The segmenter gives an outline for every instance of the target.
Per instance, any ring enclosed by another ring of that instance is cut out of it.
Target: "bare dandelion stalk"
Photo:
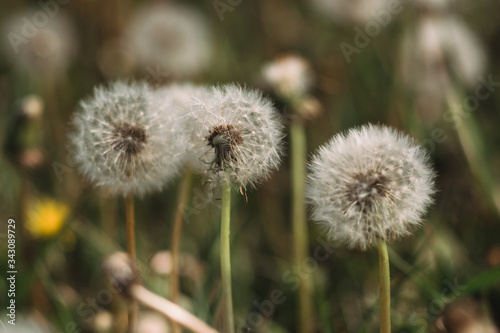
[[[265,65],[262,69],[263,79],[274,91],[290,105],[294,113],[290,126],[291,172],[292,194],[292,210],[293,244],[294,250],[293,261],[296,266],[301,266],[307,256],[309,247],[308,232],[304,196],[307,151],[304,119],[313,117],[318,111],[317,105],[314,98],[308,94],[314,82],[314,74],[308,61],[300,56],[292,54],[284,54]],[[312,279],[310,274],[303,276],[298,291],[299,314],[298,319],[299,331],[304,333],[313,332],[312,324],[314,320],[311,295]]]
[[[191,331],[198,333],[217,333],[218,331],[208,325],[178,305],[163,298],[157,295],[140,285],[133,285],[130,289],[130,295],[143,305],[157,311],[173,321]]]
[[[233,312],[232,293],[231,272],[230,249],[230,217],[231,195],[231,184],[229,179],[224,179],[222,201],[221,224],[220,247],[221,267],[222,289],[222,299],[225,311],[224,316],[225,317],[224,324],[224,331],[230,333],[234,333],[234,319]]]
[[[380,296],[380,333],[391,333],[390,307],[390,276],[389,259],[386,242],[380,242],[377,247],[379,256],[379,274]]]
[[[126,241],[127,251],[132,259],[133,263],[136,264],[136,256],[135,233],[134,200],[133,194],[129,194],[126,198],[126,204],[125,202],[126,208]]]
[[[127,251],[132,261],[132,265],[136,265],[136,255],[135,234],[134,199],[133,194],[128,194],[125,199],[126,217],[126,243]],[[128,333],[134,333],[136,332],[135,328],[137,324],[138,310],[137,301],[131,300],[128,305]]]
[[[157,311],[165,316],[172,321],[189,330],[196,333],[217,333],[217,331],[205,323],[200,319],[176,304],[164,298],[157,295],[143,287],[138,281],[138,274],[135,266],[128,255],[122,252],[117,252],[105,259],[102,265],[103,272],[105,273],[111,285],[119,289],[125,297],[139,303],[144,306]]]
[[[183,214],[188,198],[192,180],[192,170],[190,166],[186,165],[179,189],[178,199],[172,234],[171,244],[172,268],[170,278],[170,297],[173,303],[178,303],[180,291],[179,274],[179,261],[180,245],[182,236],[183,218]],[[173,333],[177,333],[181,332],[180,328],[175,322],[172,326]]]
[[[290,131],[292,168],[292,189],[293,193],[292,214],[294,252],[294,263],[299,267],[306,258],[308,249],[308,231],[306,221],[306,217],[304,196],[305,178],[306,168],[305,164],[306,158],[306,139],[304,126],[300,120],[296,118],[291,122]],[[312,317],[311,298],[310,291],[311,285],[309,275],[304,277],[299,289],[299,298],[300,310],[299,322],[300,332],[311,332],[310,323]]]

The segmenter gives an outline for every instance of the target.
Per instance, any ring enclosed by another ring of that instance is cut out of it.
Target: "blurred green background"
[[[127,39],[133,17],[143,8],[158,6],[171,1],[70,0],[2,2],[0,25],[3,47],[0,56],[0,159],[0,293],[2,321],[8,332],[120,332],[123,328],[125,303],[118,295],[110,293],[99,266],[105,255],[124,247],[124,200],[94,190],[78,173],[67,147],[67,127],[79,101],[92,93],[93,86],[117,79],[135,78],[147,81],[155,87],[178,81],[212,84],[232,82],[263,89],[288,120],[291,108],[264,80],[261,68],[284,53],[300,55],[310,63],[315,80],[308,94],[320,103],[322,111],[305,121],[310,154],[337,132],[369,122],[387,124],[407,132],[428,149],[438,175],[436,201],[416,235],[390,244],[394,332],[499,332],[500,318],[500,61],[500,2],[491,0],[465,1],[404,1],[386,24],[376,23],[379,11],[388,10],[390,1],[374,9],[361,0],[346,6],[331,5],[347,1],[225,0],[181,1],[202,16],[210,34],[211,59],[200,69],[188,76],[155,63],[143,64],[137,54],[137,45]],[[304,274],[313,278],[314,327],[317,332],[374,332],[378,330],[378,264],[376,251],[331,250],[325,260],[312,259],[300,267],[292,265],[290,165],[288,156],[277,172],[257,189],[248,192],[248,204],[242,195],[234,195],[232,215],[233,290],[236,320],[241,331],[268,332],[297,332],[297,287]],[[218,244],[220,200],[206,195],[200,176],[194,182],[182,243],[182,305],[207,322],[217,326],[220,321],[218,306],[220,279]],[[178,181],[159,193],[137,200],[136,215],[140,267],[144,285],[161,295],[167,294],[170,234],[178,186]],[[18,328],[9,327],[5,313],[7,302],[7,219],[16,220],[16,304]],[[167,332],[161,318],[145,315],[143,332]],[[23,35],[24,18],[34,24],[37,13],[46,13],[32,37]],[[311,257],[324,238],[311,222],[309,232]],[[43,219],[32,211],[40,198],[49,198],[66,206],[45,202]],[[56,3],[57,12],[50,16],[43,6]],[[275,290],[283,292],[278,303],[269,303]],[[345,42],[357,50],[346,57]],[[37,38],[43,29],[50,29],[46,38]]]

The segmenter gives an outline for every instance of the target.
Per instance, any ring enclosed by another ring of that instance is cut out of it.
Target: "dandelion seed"
[[[158,103],[153,103],[154,95],[150,88],[145,83],[136,83],[128,84],[121,82],[115,82],[107,88],[101,87],[96,88],[93,97],[80,103],[81,111],[74,118],[74,130],[69,136],[74,153],[74,159],[81,173],[98,187],[108,189],[111,193],[127,195],[132,193],[140,195],[151,191],[160,189],[162,185],[176,175],[181,160],[182,152],[178,151],[176,145],[177,139],[175,134],[176,124],[176,117],[161,108],[166,107]]]
[[[259,92],[242,88],[233,84],[207,89],[204,93],[207,98],[197,99],[192,110],[185,116],[186,126],[189,130],[184,135],[185,141],[189,143],[192,163],[197,171],[206,173],[210,181],[218,182],[223,177],[228,176],[230,181],[240,187],[254,186],[259,182],[268,177],[271,171],[277,168],[281,160],[282,150],[283,127],[280,117],[270,101],[262,97]]]
[[[432,201],[431,196],[434,191],[434,173],[431,168],[426,153],[409,138],[386,126],[367,125],[357,129],[350,130],[346,135],[339,134],[324,146],[319,149],[310,166],[311,170],[307,192],[307,196],[313,208],[312,216],[325,230],[333,242],[339,245],[365,250],[373,244],[408,235],[421,224],[421,216]]]

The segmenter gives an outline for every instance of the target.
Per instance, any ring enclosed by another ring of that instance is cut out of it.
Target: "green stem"
[[[132,193],[126,196],[126,241],[127,251],[129,255],[134,266],[137,266],[136,251],[135,228],[134,198]],[[136,300],[130,300],[128,306],[128,333],[135,333],[136,329],[138,313],[138,308]]]
[[[390,310],[390,277],[389,258],[386,243],[381,241],[377,247],[379,255],[379,274],[380,296],[380,333],[391,333]]]
[[[192,178],[192,171],[190,166],[186,165],[179,188],[177,204],[172,233],[171,245],[172,267],[170,278],[170,297],[173,303],[178,303],[180,291],[179,274],[179,262],[180,242],[181,244],[184,210],[188,199]],[[180,333],[182,328],[176,323],[172,321],[172,329],[173,333]]]
[[[222,202],[221,225],[220,250],[222,287],[222,300],[225,308],[224,332],[230,333],[234,333],[234,322],[232,298],[231,270],[230,253],[230,216],[231,194],[231,185],[229,180],[225,178],[223,188]]]
[[[306,222],[306,214],[304,196],[304,191],[306,168],[306,138],[304,126],[298,118],[292,120],[290,128],[291,152],[291,164],[293,201],[292,206],[293,241],[294,247],[294,263],[297,267],[301,266],[307,257],[308,249],[308,230]],[[299,289],[299,325],[301,333],[311,332],[312,316],[311,284],[309,275],[305,275],[302,280]]]

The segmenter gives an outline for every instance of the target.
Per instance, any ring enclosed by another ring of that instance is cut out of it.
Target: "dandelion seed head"
[[[312,206],[312,218],[320,224],[334,243],[364,250],[381,241],[386,241],[408,235],[421,224],[421,217],[432,201],[434,173],[431,168],[426,153],[409,138],[386,126],[366,125],[358,129],[352,129],[346,135],[340,134],[336,136],[328,143],[320,148],[310,164],[311,173],[308,180],[307,197]]]
[[[74,130],[69,136],[74,154],[74,159],[78,166],[80,172],[98,187],[107,189],[114,194],[123,194],[134,193],[140,195],[158,189],[176,174],[183,154],[176,149],[177,138],[173,129],[178,128],[175,115],[163,109],[167,106],[154,102],[154,94],[149,86],[144,83],[134,83],[114,82],[108,87],[99,87],[95,89],[93,97],[80,103],[81,111],[73,118]]]
[[[153,66],[153,70],[157,66],[164,71],[176,77],[188,77],[198,74],[204,70],[209,63],[212,52],[211,42],[212,38],[210,28],[205,18],[198,12],[184,5],[169,3],[140,9],[133,19],[128,30],[128,35],[134,50],[137,50],[137,60],[144,66]]]
[[[195,98],[192,110],[187,114],[185,127],[189,129],[184,140],[190,144],[189,150],[192,163],[196,170],[205,174],[213,184],[218,183],[223,177],[228,176],[235,185],[243,187],[254,186],[268,177],[271,172],[277,168],[281,160],[282,152],[283,125],[280,117],[270,101],[262,96],[259,92],[243,88],[233,84],[217,87],[207,88],[203,93],[201,98]]]
[[[4,41],[4,48],[7,58],[15,65],[24,70],[47,74],[59,74],[67,68],[76,53],[77,47],[77,41],[71,20],[62,11],[58,15],[47,20],[47,22],[41,26],[37,26],[32,22],[32,18],[40,11],[33,9],[29,9],[12,16],[4,26],[4,35],[9,36]],[[26,20],[30,20],[33,28],[27,25]]]
[[[186,138],[191,131],[192,126],[189,122],[188,115],[192,111],[194,106],[210,97],[206,94],[208,89],[204,86],[196,85],[188,83],[172,83],[154,91],[153,94],[153,108],[157,105],[159,110],[168,113],[168,117],[172,119],[176,125],[165,129],[171,132],[171,135],[175,141],[176,150],[182,158],[182,164],[191,163],[192,155],[190,152],[191,144]]]
[[[464,23],[452,15],[423,15],[417,23],[416,27],[403,36],[400,54],[400,73],[402,81],[409,91],[415,94],[420,105],[417,110],[424,114],[425,118],[437,120],[443,109],[446,97],[450,90],[455,88],[456,83],[472,88],[477,84],[477,80],[484,72],[487,60],[483,45]]]
[[[279,57],[262,68],[262,75],[267,84],[268,84],[279,94],[286,97],[292,97],[301,96],[308,92],[311,88],[314,80],[312,70],[310,64],[303,58],[299,56],[291,54],[287,54]]]

